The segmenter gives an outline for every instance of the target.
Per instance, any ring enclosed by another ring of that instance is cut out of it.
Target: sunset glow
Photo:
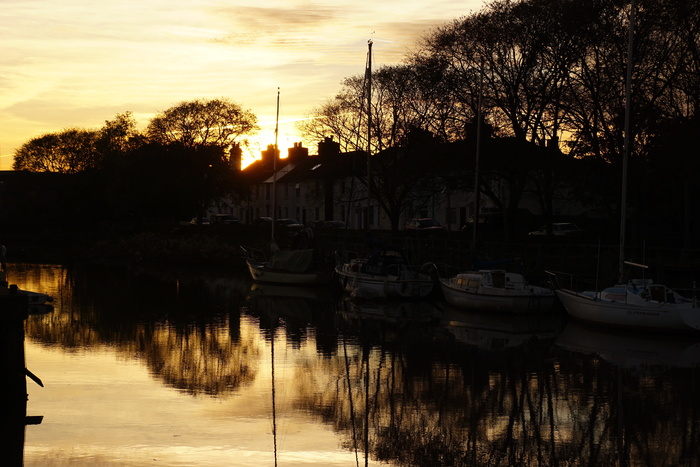
[[[98,128],[119,113],[131,111],[142,127],[157,113],[186,100],[226,97],[256,114],[262,130],[253,141],[253,158],[268,144],[273,144],[277,87],[281,89],[279,146],[282,151],[299,140],[293,123],[339,90],[341,79],[363,72],[367,39],[374,39],[374,60],[378,65],[398,63],[416,44],[416,39],[435,27],[480,9],[484,0],[445,0],[412,2],[330,1],[274,0],[265,2],[205,0],[193,3],[180,0],[131,0],[99,4],[75,0],[4,0],[0,5],[0,19],[4,25],[0,41],[3,52],[0,62],[0,170],[11,169],[13,152],[31,138],[72,127]],[[314,154],[316,142],[302,142]]]

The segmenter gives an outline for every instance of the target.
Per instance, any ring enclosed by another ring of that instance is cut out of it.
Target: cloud
[[[465,3],[481,4],[484,0],[443,0],[406,2],[401,0],[264,0],[162,0],[126,0],[108,3],[92,3],[81,0],[1,0],[0,22],[4,25],[0,43],[0,146],[4,154],[39,134],[75,126],[96,127],[120,112],[131,111],[138,117],[147,117],[183,101],[202,98],[228,97],[258,115],[261,120],[274,114],[275,90],[281,86],[283,114],[290,117],[301,116],[338,91],[343,78],[363,73],[368,39],[375,39],[374,54],[376,66],[398,63],[416,43],[416,37],[439,25],[466,13]]]
[[[276,30],[285,30],[291,28],[301,28],[314,26],[330,22],[339,16],[337,9],[330,6],[308,5],[304,7],[292,6],[288,3],[283,7],[252,7],[248,6],[223,8],[218,10],[218,13],[225,15],[238,24],[245,24],[247,29]]]

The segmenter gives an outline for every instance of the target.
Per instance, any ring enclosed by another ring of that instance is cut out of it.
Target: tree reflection
[[[306,376],[298,379],[301,408],[316,414],[344,435],[347,448],[396,465],[649,465],[696,465],[698,457],[698,401],[690,396],[696,387],[697,368],[650,374],[631,371],[617,367],[594,356],[565,352],[553,346],[553,341],[524,340],[518,347],[494,351],[456,342],[438,328],[431,329],[424,324],[390,323],[368,320],[356,322],[353,329],[343,328],[338,355],[316,361],[298,370]]]
[[[66,275],[60,287],[62,291],[56,312],[27,321],[27,335],[46,344],[59,346],[70,351],[87,349],[107,345],[116,349],[124,359],[140,358],[144,360],[153,374],[162,379],[165,384],[192,394],[224,395],[252,382],[256,378],[261,352],[261,344],[256,333],[241,330],[240,310],[247,284],[231,278],[175,275],[128,274],[112,269],[87,269],[75,268]]]
[[[599,465],[636,466],[696,466],[700,457],[700,401],[697,397],[700,372],[700,340],[583,332],[563,321],[560,314],[524,318],[462,314],[458,316],[431,303],[354,303],[317,293],[298,297],[309,290],[284,291],[253,287],[234,278],[165,277],[76,270],[61,277],[55,313],[27,319],[28,337],[69,350],[111,346],[125,359],[141,358],[163,383],[193,394],[225,395],[243,388],[269,369],[260,367],[273,345],[282,344],[286,368],[293,368],[293,408],[335,429],[345,449],[355,453],[358,465],[371,459],[396,465],[512,466]]]

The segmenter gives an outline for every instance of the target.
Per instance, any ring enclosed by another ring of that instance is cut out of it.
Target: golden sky
[[[0,5],[0,165],[0,170],[11,169],[13,152],[31,138],[73,127],[97,129],[120,112],[132,111],[141,128],[157,113],[186,100],[227,97],[257,115],[261,128],[254,154],[259,157],[260,148],[273,143],[277,92],[281,88],[279,142],[282,152],[301,138],[295,135],[294,122],[339,90],[341,79],[364,72],[368,38],[374,40],[373,63],[378,66],[396,63],[417,44],[416,39],[437,26],[479,10],[486,0],[433,0],[427,1],[377,0],[122,0],[115,2],[97,2],[85,0],[1,0]],[[317,142],[302,142],[315,155]]]

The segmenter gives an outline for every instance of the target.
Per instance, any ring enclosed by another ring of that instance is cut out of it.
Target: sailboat
[[[257,249],[241,246],[241,250],[253,280],[265,283],[292,285],[318,285],[331,283],[333,277],[333,262],[326,264],[317,257],[317,253],[313,247],[313,233],[310,228],[305,228],[296,233],[294,240],[297,248],[288,250],[280,249],[275,242],[276,206],[277,155],[277,148],[280,96],[280,91],[278,87],[277,102],[273,167],[273,179],[271,237],[272,242],[270,246],[271,258],[266,258]]]
[[[391,245],[382,245],[374,250],[368,257],[364,258],[351,257],[355,253],[344,251],[336,251],[337,261],[335,272],[344,291],[354,298],[370,299],[399,298],[425,298],[434,290],[434,281],[429,263],[420,267],[410,264],[401,248]]]
[[[484,269],[476,268],[475,270],[463,271],[455,275],[440,275],[439,284],[444,297],[448,304],[461,308],[489,312],[528,313],[535,313],[551,311],[555,297],[553,290],[545,287],[528,283],[522,274],[507,271],[499,268],[491,269]],[[477,125],[474,188],[475,186],[475,212],[474,219],[479,220],[480,188],[479,166],[480,160],[480,149],[482,114],[483,65],[482,63],[477,112]],[[474,221],[472,233],[472,250],[476,247],[478,221]],[[505,259],[502,263],[509,262]]]
[[[384,244],[377,241],[369,255],[361,258],[354,252],[339,250],[335,252],[336,258],[335,272],[344,291],[354,298],[382,299],[387,298],[424,298],[433,291],[434,283],[429,271],[424,267],[410,264],[402,248],[396,245]],[[367,100],[367,206],[365,226],[369,235],[369,219],[371,188],[371,143],[372,111],[371,107],[372,89],[372,50],[373,40],[368,40],[367,64],[365,69]]]
[[[549,272],[556,285],[556,293],[569,315],[576,319],[597,325],[667,332],[700,332],[700,310],[696,299],[683,296],[666,286],[645,278],[629,280],[623,284],[623,272],[626,265],[648,270],[647,265],[624,261],[626,207],[627,161],[629,156],[632,59],[635,5],[633,0],[630,9],[628,54],[626,88],[625,127],[621,202],[619,279],[618,284],[598,292],[594,291],[577,292],[569,288],[562,287],[559,281],[560,273]]]
[[[578,292],[561,286],[558,280],[559,273],[550,273],[555,278],[556,293],[568,314],[578,320],[598,325],[654,331],[671,332],[700,332],[700,310],[696,299],[685,297],[663,284],[656,283],[650,279],[632,279],[605,289],[599,292],[591,291]],[[633,263],[624,262],[629,265]]]
[[[268,259],[263,258],[253,249],[241,246],[250,273],[254,281],[272,284],[297,285],[308,286],[328,284],[334,279],[334,273],[331,263],[326,267],[317,260],[315,250],[311,248],[296,250],[277,250],[272,252],[272,257]]]
[[[440,279],[440,285],[446,301],[453,306],[481,311],[519,313],[534,313],[551,311],[555,297],[554,293],[550,288],[529,284],[521,274],[498,269],[483,269],[474,271],[463,272],[451,277]]]

